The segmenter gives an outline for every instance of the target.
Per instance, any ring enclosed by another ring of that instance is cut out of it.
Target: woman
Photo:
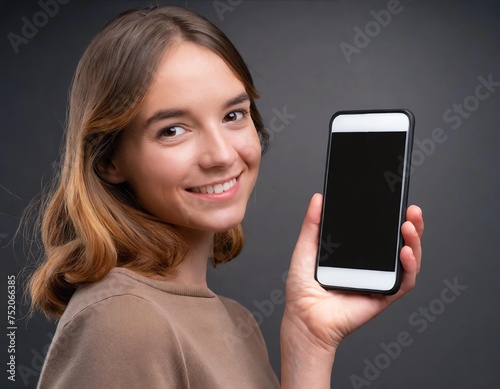
[[[42,230],[47,259],[31,277],[32,306],[60,320],[41,374],[39,388],[279,388],[280,384],[270,366],[264,340],[252,315],[238,303],[211,293],[206,284],[207,258],[215,266],[236,257],[244,245],[241,222],[258,173],[261,154],[265,151],[268,137],[253,99],[258,97],[246,65],[225,35],[202,17],[182,8],[169,7],[127,11],[110,21],[94,38],[78,64],[70,95],[65,154],[59,183],[45,209]],[[401,290],[391,297],[326,292],[313,280],[321,204],[321,194],[313,195],[291,261],[286,287],[286,305],[281,329],[281,388],[328,388],[335,352],[342,339],[412,288],[421,263],[420,237],[424,228],[421,212],[417,206],[410,207],[402,230],[406,245],[400,254],[404,272]]]

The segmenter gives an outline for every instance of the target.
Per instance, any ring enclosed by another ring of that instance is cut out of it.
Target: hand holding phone
[[[337,349],[344,339],[367,322],[377,316],[393,303],[413,289],[421,266],[422,253],[421,238],[424,231],[424,222],[421,209],[413,204],[406,211],[407,220],[401,228],[405,242],[400,256],[403,269],[401,287],[395,295],[385,295],[358,293],[346,293],[342,291],[326,290],[314,278],[317,256],[317,245],[321,219],[323,196],[317,193],[311,199],[292,256],[286,283],[286,300],[280,335],[282,384],[292,379],[295,385],[307,387],[314,377],[315,387],[330,387],[331,370]]]
[[[371,293],[396,294],[401,282],[401,267],[399,256],[404,241],[400,230],[405,219],[414,124],[414,115],[408,110],[374,110],[370,111],[338,111],[331,119],[320,231],[316,275],[316,279],[325,289],[337,289]]]
[[[328,238],[326,219],[331,216],[329,207],[324,206],[340,199],[332,191],[333,177],[329,177],[331,163],[338,164],[331,158],[335,148],[347,147],[345,143],[336,141],[333,148],[332,132],[330,136],[324,195],[315,194],[311,199],[292,257],[286,283],[286,303],[280,332],[282,385],[292,381],[297,385],[308,386],[314,378],[315,387],[329,387],[336,350],[345,337],[379,314],[391,304],[409,292],[414,286],[420,269],[422,253],[421,239],[424,229],[423,213],[417,206],[405,207],[408,188],[408,175],[413,133],[413,115],[407,111],[370,111],[369,115],[383,113],[397,113],[398,119],[392,119],[388,116],[381,122],[373,116],[366,116],[359,122],[349,119],[350,125],[344,128],[346,134],[354,133],[353,129],[371,128],[375,132],[389,132],[378,130],[389,129],[404,133],[403,154],[396,156],[396,161],[402,159],[401,171],[392,171],[394,165],[386,171],[390,173],[392,187],[399,183],[398,200],[402,204],[395,216],[397,228],[386,235],[397,238],[395,243],[389,239],[385,244],[403,246],[397,253],[391,251],[389,264],[394,266],[394,270],[368,270],[376,265],[367,262],[372,256],[365,258],[365,262],[358,263],[360,269],[353,266],[341,268],[335,261],[336,257],[325,263],[346,241],[336,241],[342,234]],[[367,213],[356,212],[356,206],[351,204],[349,212],[358,213],[359,224],[354,236],[358,245],[364,245],[368,240],[377,241],[369,237],[371,227],[377,235],[383,231],[376,219],[370,227]],[[322,271],[328,267],[335,272],[340,269],[354,272],[347,281],[335,277],[329,278],[329,271]],[[390,273],[389,277],[377,277],[377,282],[368,277],[357,279],[358,271],[367,271],[368,276],[375,276],[378,272]],[[353,158],[364,154],[360,148],[355,147]],[[365,291],[372,293],[343,293],[342,290]],[[354,174],[346,187],[353,187],[352,180],[362,175]],[[343,113],[338,113],[332,118],[331,129],[341,122],[335,123],[335,117]],[[319,260],[324,253],[328,254],[319,265]],[[406,216],[407,222],[400,226]],[[381,296],[373,292],[388,294]],[[356,115],[362,112],[346,113]],[[400,179],[395,178],[399,172]],[[381,153],[387,154],[387,149]],[[339,291],[324,289],[339,289]],[[318,251],[318,237],[320,241]]]

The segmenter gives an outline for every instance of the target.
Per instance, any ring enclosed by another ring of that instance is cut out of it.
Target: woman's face
[[[124,132],[122,142],[113,159],[115,182],[126,181],[130,184],[141,207],[165,221],[181,226],[213,232],[226,230],[239,224],[243,218],[248,200],[257,178],[261,152],[260,142],[250,114],[250,101],[243,84],[221,58],[208,49],[190,42],[183,42],[168,51],[161,64],[136,118]]]

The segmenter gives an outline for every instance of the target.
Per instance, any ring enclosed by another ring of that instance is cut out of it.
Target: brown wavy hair
[[[103,158],[110,158],[117,146],[123,130],[135,117],[153,79],[162,56],[174,44],[184,41],[192,42],[210,49],[224,60],[243,84],[251,99],[250,112],[261,142],[262,155],[267,148],[269,136],[265,129],[254,101],[258,96],[250,73],[243,59],[224,33],[204,18],[186,9],[178,7],[152,7],[126,11],[109,21],[92,40],[78,64],[71,87],[64,149],[54,188],[42,207],[40,232],[44,250],[44,260],[29,279],[28,287],[31,298],[31,309],[41,309],[47,317],[60,318],[77,286],[81,284],[99,281],[114,267],[125,267],[146,275],[172,275],[187,252],[187,244],[177,226],[165,222],[139,208],[126,184],[108,184],[98,176],[96,165]],[[242,227],[239,225],[224,232],[215,233],[212,244],[210,258],[214,267],[232,259],[241,252],[244,240]]]

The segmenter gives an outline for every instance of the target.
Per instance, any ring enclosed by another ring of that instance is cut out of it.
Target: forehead
[[[233,71],[222,58],[208,48],[189,42],[182,42],[169,49],[163,57],[151,84],[143,104],[143,114],[158,108],[163,108],[170,105],[180,108],[195,104],[209,105],[224,102],[245,91],[245,87]]]

